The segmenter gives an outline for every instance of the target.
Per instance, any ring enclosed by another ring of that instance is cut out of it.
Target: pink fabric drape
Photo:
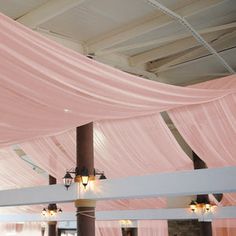
[[[236,235],[236,220],[234,219],[224,219],[222,220],[214,220],[212,223],[213,232],[213,236],[232,236]]]
[[[202,88],[183,88],[145,80],[125,73],[87,58],[48,40],[4,16],[0,14],[0,52],[1,60],[0,67],[1,71],[0,78],[0,107],[2,116],[0,126],[0,145],[4,146],[35,138],[32,142],[22,144],[22,148],[30,155],[44,168],[60,179],[65,172],[65,168],[74,167],[74,154],[75,142],[72,128],[93,121],[113,119],[125,119],[114,122],[98,122],[95,136],[97,152],[95,153],[96,167],[106,171],[108,177],[113,177],[142,174],[163,171],[172,171],[190,168],[190,161],[178,146],[159,115],[151,115],[158,112],[175,108],[170,114],[180,132],[196,153],[206,161],[210,167],[225,165],[234,165],[236,159],[232,155],[235,150],[235,76],[228,77],[223,88],[219,87],[218,81],[216,87],[207,86]],[[143,116],[147,114],[152,116],[139,118],[127,123],[125,118],[137,116]],[[43,136],[58,133],[62,134],[46,138],[40,138]],[[17,178],[13,182],[19,186]],[[130,169],[130,161],[134,167]],[[27,174],[25,181],[30,179]],[[195,139],[202,139],[200,143]],[[71,130],[64,133],[60,133],[66,130]],[[116,168],[122,164],[122,168]],[[36,185],[38,180],[34,180]]]
[[[32,222],[30,223],[19,223],[15,224],[11,223],[7,224],[0,224],[0,228],[1,236],[13,235],[22,236],[33,236],[31,235],[38,236],[42,236],[41,231],[41,223],[38,223]],[[46,236],[46,233],[45,234]]]
[[[108,178],[114,178],[135,175],[142,175],[152,173],[163,172],[188,169],[192,169],[192,163],[179,146],[164,122],[160,115],[154,115],[150,116],[140,117],[133,119],[125,119],[117,121],[112,121],[96,122],[94,125],[94,139],[95,161],[95,167],[104,171]],[[32,141],[19,145],[26,153],[44,169],[57,178],[58,182],[62,181],[66,168],[69,169],[75,165],[75,131],[73,130],[56,136],[44,138],[39,138]],[[117,210],[151,208],[158,208],[165,207],[166,203],[164,199],[137,199],[133,200],[107,201],[97,203],[97,210]],[[130,163],[132,163],[133,168],[130,168]]]
[[[142,221],[138,221],[138,235],[141,236],[168,236],[168,225],[166,220],[140,220]]]
[[[121,228],[119,222],[115,221],[96,221],[96,225],[95,232],[96,236],[122,236],[122,233]]]
[[[98,201],[96,204],[96,210],[101,211],[124,210],[129,210],[148,209],[155,209],[162,208],[166,207],[166,200],[163,198],[149,198],[145,199],[130,199],[114,200],[102,201]]]
[[[47,178],[37,173],[31,168],[32,167],[22,160],[20,158],[10,146],[9,148],[5,148],[0,150],[0,190],[14,188],[26,187],[45,184],[49,182],[48,181]]]
[[[229,166],[236,166],[236,155],[235,157],[236,149],[236,94],[233,93],[215,101],[208,103],[190,106],[186,106],[174,109],[168,112],[175,125],[185,140],[197,154],[201,158],[206,162],[209,168]],[[196,85],[193,87],[202,88],[218,89],[216,88],[232,89],[236,88],[236,76],[234,75],[229,78],[225,78]],[[235,204],[236,198],[235,194],[231,194],[225,193],[222,205],[229,205]]]
[[[208,103],[190,106],[186,106],[169,111],[170,116],[177,128],[186,141],[195,152],[207,163],[208,167],[213,167],[232,166],[236,165],[236,159],[235,155],[236,151],[236,94],[234,93],[218,100]],[[231,76],[229,80],[222,79],[197,85],[194,87],[213,88],[217,88],[221,87],[234,89],[236,86],[236,76]]]
[[[232,93],[231,89],[226,90],[183,88],[145,80],[94,61],[84,56],[63,47],[41,36],[1,14],[0,19],[0,51],[1,61],[0,65],[1,75],[0,98],[1,102],[0,107],[2,116],[0,126],[0,145],[3,146],[45,135],[53,134],[93,121],[108,119],[117,119],[138,116],[162,111],[184,105],[207,102]]]
[[[94,139],[95,161],[95,167],[106,172],[107,178],[113,178],[129,176],[141,175],[160,172],[169,172],[177,170],[186,170],[192,168],[192,162],[183,151],[178,144],[167,127],[160,115],[145,116],[133,119],[125,119],[117,121],[110,121],[98,122],[94,124]],[[38,138],[20,145],[24,152],[28,155],[40,166],[61,181],[66,169],[69,169],[75,165],[75,131],[73,130],[62,134],[50,137],[42,138]],[[133,168],[129,167],[131,162]]]

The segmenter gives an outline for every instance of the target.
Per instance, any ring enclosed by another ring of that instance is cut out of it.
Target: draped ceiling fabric
[[[121,228],[119,222],[115,221],[96,221],[95,226],[96,226],[95,231],[96,236],[122,236],[122,233]]]
[[[41,223],[38,223],[32,222],[30,223],[19,223],[15,224],[11,223],[7,224],[0,224],[0,228],[1,236],[13,235],[22,236],[33,236],[31,235],[38,236],[42,236],[41,231]],[[45,234],[46,236],[46,233]]]
[[[28,187],[38,185],[46,184],[49,180],[47,178],[39,174],[35,171],[27,164],[17,156],[15,152],[9,147],[8,148],[0,149],[0,190],[13,188]]]
[[[96,122],[94,125],[94,139],[95,167],[104,171],[108,178],[114,178],[141,175],[160,172],[171,172],[177,170],[186,170],[192,168],[192,162],[180,147],[167,127],[161,116],[158,114],[149,116],[141,117],[134,119],[125,119],[117,121],[110,121]],[[75,155],[76,151],[75,136],[75,129],[64,133],[50,137],[42,138],[37,138],[29,142],[23,143],[19,145],[23,150],[29,156],[41,167],[61,181],[65,173],[66,169],[69,169],[75,165]],[[130,163],[132,163],[133,168],[130,168]]]
[[[213,228],[213,236],[232,236],[236,235],[236,220],[234,219],[223,219],[221,220],[213,220],[212,224]]]
[[[229,166],[236,166],[236,155],[235,157],[236,149],[236,94],[234,93],[208,103],[182,107],[174,109],[168,112],[172,120],[182,136],[198,156],[206,162],[209,168]],[[202,84],[194,85],[194,87],[208,89],[206,88],[215,89],[220,88],[229,89],[236,89],[236,75],[225,78],[203,83]],[[236,201],[236,195],[227,193],[224,196],[222,203],[224,205],[234,205]]]
[[[0,54],[1,58],[0,91],[1,108],[0,137],[0,146],[4,147],[16,143],[22,143],[20,147],[51,174],[59,178],[65,173],[65,169],[74,166],[75,145],[74,128],[89,122],[95,121],[95,159],[96,167],[105,171],[110,178],[130,175],[147,174],[153,172],[181,170],[191,168],[191,162],[178,145],[164,123],[158,112],[174,109],[170,114],[181,134],[197,154],[205,160],[211,168],[216,162],[218,166],[235,165],[235,160],[233,156],[235,140],[235,90],[235,76],[227,77],[224,83],[218,81],[215,86],[212,85],[200,88],[193,87],[189,88],[178,87],[142,79],[107,66],[87,58],[46,39],[3,15],[0,15]],[[200,136],[209,146],[207,151],[204,145],[199,146],[196,140]],[[221,140],[227,135],[232,139]],[[130,162],[135,167],[130,169]],[[217,152],[221,147],[223,152]],[[135,207],[141,206],[139,202]]]
[[[138,235],[141,236],[168,236],[168,225],[166,220],[141,220],[139,221],[138,222]]]
[[[236,155],[235,157],[236,150],[236,94],[233,93],[220,99],[208,103],[183,107],[174,109],[168,112],[175,125],[185,140],[199,157],[203,159],[207,163],[208,167],[236,166]],[[228,89],[226,88],[235,89],[236,87],[236,75],[224,79],[220,79],[215,81],[211,81],[201,84],[195,85],[194,87],[208,88],[212,89],[223,88]]]
[[[0,19],[0,33],[1,77],[0,98],[1,102],[0,107],[2,115],[0,126],[0,145],[3,146],[46,135],[53,134],[93,121],[108,119],[126,118],[154,113],[185,105],[197,104],[214,100],[233,92],[230,88],[226,90],[183,88],[146,80],[126,73],[92,60],[71,50],[65,48],[52,41],[45,38],[1,14]]]
[[[0,224],[0,228],[1,236],[13,235],[22,236],[42,236],[42,228],[41,224],[43,223],[29,222],[31,223],[8,223]],[[121,228],[120,227],[119,222],[113,221],[96,221],[96,236],[122,236]],[[47,225],[43,227],[45,227],[45,231],[44,235],[48,235],[47,229]]]

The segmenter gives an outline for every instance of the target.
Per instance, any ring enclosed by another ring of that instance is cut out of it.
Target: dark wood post
[[[122,228],[122,236],[137,236],[138,235],[137,232],[137,228]]]
[[[76,165],[78,168],[79,172],[81,172],[82,168],[85,167],[88,169],[89,175],[93,176],[94,172],[94,162],[93,139],[93,122],[76,128],[76,142],[77,146],[76,157]],[[83,200],[78,200],[74,203],[77,209],[77,235],[82,236],[95,236],[95,217],[94,219],[95,213],[95,201]]]
[[[57,234],[57,229],[56,225],[57,227],[57,222],[55,221],[49,221],[48,224],[48,236],[56,236]],[[53,185],[57,183],[56,177],[55,179],[53,176],[49,175],[49,185]]]
[[[200,235],[203,236],[212,236],[212,226],[211,222],[200,222]],[[204,161],[203,161],[198,157],[196,153],[193,152],[193,157],[194,169],[202,169],[207,168],[207,167]],[[208,195],[197,195],[197,202],[200,203],[204,203],[209,201],[209,199]]]

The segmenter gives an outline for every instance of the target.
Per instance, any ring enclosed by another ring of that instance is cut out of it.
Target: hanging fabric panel
[[[96,236],[122,236],[122,233],[121,228],[119,222],[115,221],[96,221],[96,225],[95,232]]]
[[[189,157],[185,154],[176,141],[160,115],[159,114],[150,116],[140,117],[133,119],[125,119],[117,121],[110,121],[96,122],[94,125],[94,140],[95,162],[95,168],[104,171],[108,178],[117,178],[163,172],[170,172],[178,170],[185,170],[192,169],[192,162]],[[38,165],[57,178],[59,182],[61,182],[66,170],[75,166],[75,155],[76,151],[75,136],[75,131],[73,130],[62,134],[51,137],[33,139],[31,142],[22,143],[20,146]],[[129,167],[131,162],[133,168]]]
[[[141,236],[168,236],[168,225],[166,220],[139,220],[138,223],[138,235]]]
[[[37,137],[53,134],[79,126],[89,122],[107,119],[119,119],[150,114],[185,105],[204,103],[217,99],[233,92],[230,88],[226,90],[185,88],[160,83],[143,79],[123,72],[92,60],[71,50],[67,49],[29,29],[1,14],[0,19],[0,56],[1,60],[0,67],[1,72],[0,77],[1,84],[0,89],[0,108],[2,116],[0,126],[0,145],[5,146],[13,143],[17,143]]]
[[[213,220],[212,225],[213,232],[213,236],[232,236],[236,235],[236,220],[234,219],[223,219],[221,220]]]
[[[172,110],[168,112],[175,125],[185,140],[199,157],[205,161],[208,167],[236,166],[236,155],[235,157],[236,150],[236,93],[233,93],[215,101],[208,103],[190,106],[186,106]],[[230,80],[221,79],[193,86],[204,88],[216,89],[220,87],[233,89],[236,88],[236,77],[232,76]]]

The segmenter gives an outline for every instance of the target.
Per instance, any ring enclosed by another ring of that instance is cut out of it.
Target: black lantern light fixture
[[[101,180],[106,179],[106,175],[105,177],[104,172],[102,172],[96,169],[94,169],[94,172],[92,176],[89,175],[89,172],[87,168],[85,167],[84,166],[81,170],[81,172],[77,166],[74,170],[72,169],[66,172],[65,176],[63,178],[64,186],[66,187],[67,191],[68,189],[71,185],[73,180],[72,173],[74,176],[74,181],[77,182],[81,182],[85,189],[88,184],[90,179],[95,179],[96,176],[100,176],[99,179]]]
[[[47,216],[51,217],[56,215],[58,213],[62,213],[62,209],[57,207],[57,205],[53,203],[54,204],[49,204],[47,208],[43,208],[42,212],[41,213],[43,216]]]
[[[200,212],[204,214],[207,213],[211,212],[214,207],[215,206],[208,201],[203,202],[199,203],[200,202],[194,201],[192,200],[190,204],[189,205],[190,210],[194,213]]]
[[[190,204],[189,205],[191,211],[194,212],[195,212],[197,208],[197,204],[196,201],[192,200]]]

